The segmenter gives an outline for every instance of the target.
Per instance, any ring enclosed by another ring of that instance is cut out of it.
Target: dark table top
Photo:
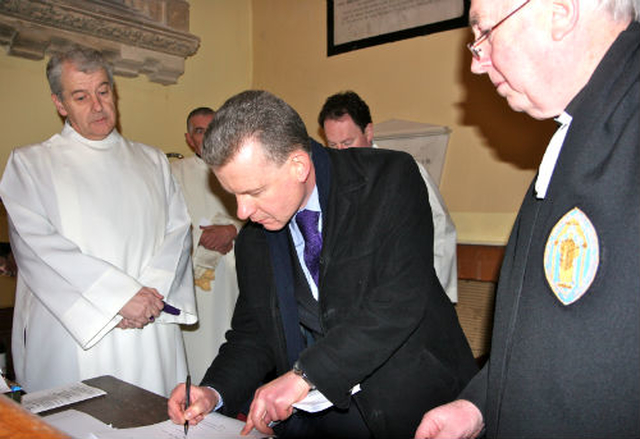
[[[103,376],[82,381],[88,385],[104,390],[108,394],[102,396],[72,404],[38,414],[44,416],[63,411],[73,409],[84,412],[105,423],[117,428],[131,428],[163,422],[168,419],[166,398],[111,376]]]

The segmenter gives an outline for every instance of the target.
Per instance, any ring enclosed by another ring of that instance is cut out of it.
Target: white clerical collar
[[[536,197],[539,199],[544,199],[560,152],[571,122],[572,118],[569,114],[563,111],[559,116],[554,119],[560,125],[554,134],[548,145],[539,168],[538,174],[535,185]]]
[[[120,136],[115,127],[108,136],[103,139],[99,140],[91,140],[86,138],[76,131],[70,124],[67,119],[62,130],[61,135],[75,140],[80,143],[95,149],[106,149],[111,147],[116,144],[120,140]]]

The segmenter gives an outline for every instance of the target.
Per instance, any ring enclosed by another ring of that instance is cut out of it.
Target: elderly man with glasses
[[[490,360],[455,401],[428,411],[415,434],[417,438],[474,438],[486,430],[486,437],[565,438],[640,437],[640,23],[640,0],[532,0],[522,1],[471,0],[470,21],[476,40],[468,46],[472,54],[472,73],[486,74],[514,111],[522,111],[537,119],[555,118],[560,125],[546,150],[538,174],[527,192],[507,246],[497,294]]]

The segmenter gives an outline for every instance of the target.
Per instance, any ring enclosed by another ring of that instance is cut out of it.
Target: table
[[[82,381],[86,384],[107,391],[106,395],[83,401],[45,412],[39,413],[40,417],[71,409],[74,409],[88,414],[99,420],[116,428],[131,428],[158,423],[169,419],[167,412],[167,398],[148,391],[111,376],[102,376]]]

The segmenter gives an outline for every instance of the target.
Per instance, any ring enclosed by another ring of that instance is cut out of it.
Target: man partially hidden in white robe
[[[8,212],[11,244],[19,266],[12,338],[13,359],[17,380],[27,392],[54,387],[101,375],[109,374],[166,397],[177,382],[184,380],[187,372],[183,341],[178,323],[197,322],[190,261],[191,239],[189,231],[190,221],[183,198],[172,177],[165,154],[155,148],[126,140],[115,129],[101,141],[86,140],[67,123],[61,132],[42,143],[15,149],[9,158],[0,186],[0,195]],[[181,310],[179,317],[164,312],[141,330],[115,328],[122,319],[118,312],[143,286],[157,289],[167,303]]]
[[[199,156],[195,156],[171,162],[172,172],[182,189],[192,221],[193,251],[193,264],[196,296],[199,319],[198,325],[182,327],[189,367],[193,381],[199,383],[224,342],[226,332],[231,326],[231,320],[239,292],[235,266],[235,253],[233,248],[225,254],[210,250],[199,244],[202,231],[199,226],[203,225],[233,225],[239,230],[243,223],[231,217],[235,203],[234,197],[225,192],[206,163]]]

